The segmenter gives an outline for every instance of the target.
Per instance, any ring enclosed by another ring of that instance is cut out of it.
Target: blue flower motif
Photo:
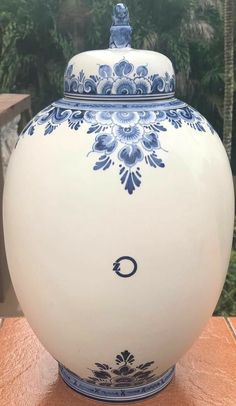
[[[142,111],[138,113],[140,118],[139,123],[143,125],[148,125],[157,121],[156,116],[156,114],[152,111]]]
[[[98,152],[105,152],[108,154],[112,153],[115,149],[117,145],[117,142],[114,137],[110,134],[104,133],[100,133],[96,138],[93,147],[93,151]]]
[[[151,91],[151,84],[149,80],[145,78],[141,77],[139,78],[135,78],[134,82],[136,86],[136,94],[149,94]]]
[[[131,167],[135,165],[138,161],[142,161],[143,159],[143,154],[140,148],[135,144],[131,144],[124,147],[120,150],[118,155],[120,160],[124,162],[128,167]]]
[[[159,122],[166,120],[166,113],[167,112],[163,111],[160,110],[156,112],[156,121]]]
[[[166,166],[158,152],[162,149],[158,135],[168,130],[166,125],[172,125],[177,129],[182,127],[182,125],[188,125],[194,130],[200,132],[205,132],[208,126],[213,134],[214,131],[207,121],[194,109],[175,100],[164,103],[158,104],[157,110],[151,110],[136,111],[136,107],[132,106],[133,110],[127,110],[127,106],[122,104],[122,109],[119,104],[117,112],[114,109],[102,110],[105,105],[101,105],[102,109],[96,109],[96,104],[91,104],[91,110],[79,110],[78,105],[70,107],[71,102],[64,99],[49,106],[34,117],[21,134],[33,135],[36,124],[44,126],[43,134],[46,136],[50,134],[62,123],[67,122],[70,129],[77,130],[81,127],[83,123],[89,124],[85,130],[92,141],[92,152],[97,153],[98,157],[93,167],[95,171],[101,170],[105,171],[114,166],[118,157],[119,162],[119,174],[121,183],[126,191],[131,195],[141,184],[141,169],[142,165],[147,165],[151,168],[163,168]],[[138,162],[143,162],[139,167]],[[81,80],[84,78],[81,73]],[[142,107],[145,108],[145,102]],[[94,80],[96,83],[96,76]]]
[[[127,95],[131,95],[136,93],[136,86],[133,80],[127,77],[123,77],[123,78],[115,80],[112,89],[112,94]]]
[[[97,88],[97,92],[98,94],[109,95],[111,94],[113,85],[114,82],[112,78],[107,78],[109,79],[103,79],[98,83]]]
[[[116,138],[120,140],[122,143],[129,144],[133,144],[139,142],[141,139],[144,131],[142,126],[138,124],[131,127],[127,127],[115,126],[114,125],[113,132]]]
[[[123,59],[123,60],[119,62],[114,65],[114,70],[115,74],[119,77],[128,75],[129,74],[133,71],[134,67],[133,64],[129,63],[127,60]]]
[[[86,111],[84,115],[84,117],[85,121],[92,124],[96,124],[97,123],[96,116],[96,112],[94,111]]]
[[[155,133],[148,133],[143,135],[142,144],[145,149],[149,151],[152,150],[161,148],[160,147],[160,142]]]
[[[96,116],[96,122],[99,124],[105,125],[109,125],[112,124],[112,114],[108,111],[99,111],[98,113],[97,111],[95,118]]]
[[[138,123],[139,119],[139,115],[137,112],[129,111],[117,111],[112,114],[112,119],[113,123],[118,125],[122,127],[129,127],[134,125]]]

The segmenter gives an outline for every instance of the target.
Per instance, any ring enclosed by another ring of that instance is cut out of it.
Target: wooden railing
[[[17,315],[21,314],[11,282],[7,265],[4,243],[2,217],[2,196],[4,180],[4,175],[2,157],[2,150],[1,148],[0,161],[0,206],[1,211],[0,216],[0,317]],[[31,117],[31,96],[27,94],[0,94],[0,135],[2,128],[12,121],[19,115],[21,116],[19,123],[19,131],[21,130]],[[10,155],[10,149],[7,143],[7,147]]]

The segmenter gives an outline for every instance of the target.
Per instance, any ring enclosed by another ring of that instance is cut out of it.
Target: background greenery
[[[108,44],[111,19],[111,8],[117,1],[107,0],[1,0],[0,5],[0,87],[2,92],[30,92],[32,96],[32,105],[34,113],[63,95],[63,74],[68,60],[75,54],[89,49],[106,48]],[[126,0],[130,13],[133,30],[133,47],[149,49],[165,53],[173,62],[177,77],[177,97],[186,101],[206,116],[221,136],[223,125],[224,61],[223,0]],[[236,251],[233,251],[227,278],[221,298],[214,314],[236,314]],[[234,174],[236,174],[236,137],[233,137],[233,144],[231,165]],[[234,113],[233,135],[236,129],[235,115]]]

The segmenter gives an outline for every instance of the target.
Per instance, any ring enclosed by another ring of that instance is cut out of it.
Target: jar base
[[[134,401],[146,398],[153,395],[157,393],[163,389],[169,384],[173,377],[175,372],[175,366],[171,367],[154,381],[140,386],[123,388],[114,388],[91,384],[86,382],[74,373],[69,370],[59,363],[59,371],[62,378],[66,384],[77,392],[83,395],[99,400],[113,402],[121,402]]]

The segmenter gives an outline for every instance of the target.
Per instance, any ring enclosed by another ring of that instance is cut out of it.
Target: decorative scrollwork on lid
[[[113,96],[122,96],[122,98],[129,96],[140,96],[151,95],[156,97],[173,96],[175,91],[175,77],[174,73],[170,74],[166,71],[164,75],[159,75],[158,73],[150,74],[148,64],[146,64],[136,66],[123,56],[123,59],[119,60],[113,65],[103,64],[99,65],[98,70],[95,75],[86,76],[85,72],[82,69],[77,76],[73,73],[74,68],[73,65],[69,65],[66,70],[64,78],[64,86],[65,96],[69,95],[78,98],[82,95],[86,95],[90,96],[95,95],[100,95],[106,97]]]
[[[112,25],[110,31],[110,36],[109,47],[112,48],[122,48],[131,47],[131,39],[132,29],[129,23],[129,12],[127,6],[122,3],[118,3],[113,7],[112,20]]]

